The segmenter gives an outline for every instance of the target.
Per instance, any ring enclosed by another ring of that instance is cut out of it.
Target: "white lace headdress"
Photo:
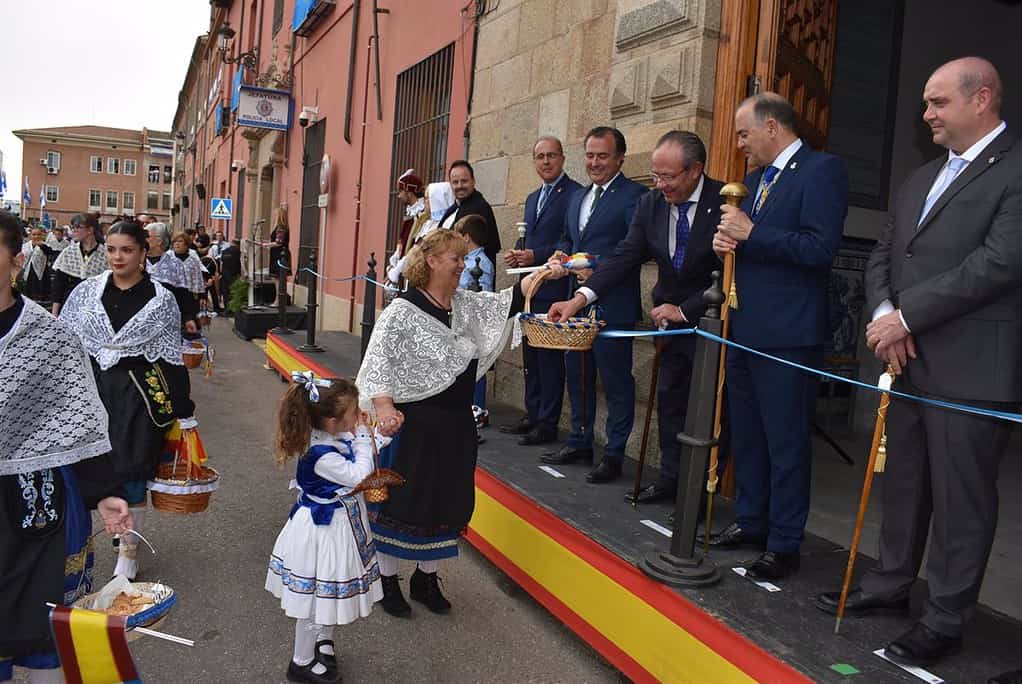
[[[203,274],[203,267],[199,258],[194,252],[190,252],[186,260],[182,260],[172,252],[166,252],[155,264],[147,262],[147,268],[152,277],[160,282],[176,287],[184,288],[193,293],[202,294],[206,292],[206,286]]]
[[[154,280],[155,296],[118,331],[114,332],[102,302],[102,295],[111,274],[106,272],[83,282],[74,289],[60,312],[60,317],[79,338],[87,353],[96,360],[102,370],[107,370],[117,364],[122,358],[143,357],[150,363],[160,359],[175,365],[183,365],[181,346],[181,314],[172,293]]]
[[[453,297],[451,329],[406,299],[396,299],[382,313],[375,326],[356,380],[363,410],[370,408],[374,397],[389,396],[396,403],[419,401],[448,389],[474,358],[478,358],[477,380],[486,372],[503,350],[511,333],[513,322],[508,320],[513,296],[512,288],[495,293],[458,290]]]
[[[108,417],[97,391],[90,363],[79,341],[69,329],[32,301],[23,297],[23,311],[11,330],[0,341],[0,476],[26,473],[66,465],[107,452],[111,448],[107,434]]]
[[[74,243],[67,248],[62,250],[53,265],[54,269],[83,280],[98,275],[108,269],[107,255],[103,245],[99,245],[93,253],[86,259],[82,254],[80,243]]]

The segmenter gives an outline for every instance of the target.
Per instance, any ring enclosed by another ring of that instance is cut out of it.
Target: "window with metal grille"
[[[407,169],[413,168],[425,183],[441,181],[446,178],[447,148],[450,120],[450,109],[454,48],[451,44],[399,74],[397,78],[394,135],[392,152],[391,189],[388,226],[388,247],[393,247],[404,218],[404,205],[396,195],[396,178]]]

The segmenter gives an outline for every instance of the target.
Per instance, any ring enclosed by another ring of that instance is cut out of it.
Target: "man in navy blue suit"
[[[572,197],[582,186],[563,172],[564,156],[562,142],[554,136],[542,136],[534,145],[533,154],[536,172],[544,183],[527,197],[524,212],[526,231],[524,249],[510,250],[504,258],[509,267],[522,267],[546,262],[557,248],[563,232],[565,215]],[[535,348],[525,343],[525,400],[527,415],[515,425],[502,427],[501,431],[521,435],[520,445],[536,445],[555,441],[562,408],[565,379],[564,352]],[[568,296],[568,281],[546,281],[531,299],[531,312],[545,314],[551,304]]]
[[[731,313],[731,336],[734,341],[810,367],[819,367],[828,333],[826,287],[832,262],[839,245],[847,210],[848,182],[845,164],[837,157],[811,150],[796,135],[796,114],[788,101],[769,91],[747,98],[735,112],[738,146],[755,170],[744,179],[751,192],[740,208],[725,206],[713,245],[719,256],[734,251],[737,306]],[[727,351],[726,373],[737,490],[737,519],[721,532],[711,536],[710,545],[718,548],[757,547],[765,551],[748,569],[748,575],[759,580],[778,580],[797,570],[810,501],[811,447],[810,431],[817,386],[813,375],[730,347]]]
[[[607,404],[606,434],[607,442],[604,458],[587,476],[587,481],[594,483],[610,482],[620,476],[627,441],[634,422],[635,385],[632,369],[632,340],[625,338],[617,339],[599,338],[590,352],[567,352],[566,357],[567,384],[572,411],[572,431],[567,443],[559,452],[545,455],[540,460],[550,464],[565,464],[580,460],[593,462],[593,428],[595,421],[595,385],[597,376],[602,378]],[[560,250],[566,253],[585,252],[608,258],[626,235],[640,197],[646,193],[646,188],[621,174],[626,148],[625,138],[618,129],[607,127],[597,127],[588,132],[584,141],[585,167],[592,185],[575,193],[567,210]],[[596,303],[597,317],[607,322],[607,329],[632,329],[641,316],[639,269],[634,270]],[[592,271],[577,274],[578,285],[584,283]],[[583,363],[586,375],[583,392]]]
[[[602,259],[594,273],[569,301],[560,302],[550,307],[549,318],[559,320],[572,316],[581,308],[605,297],[650,259],[656,260],[658,279],[652,293],[653,305],[651,315],[658,327],[674,329],[693,326],[705,312],[702,294],[711,284],[711,273],[722,266],[712,247],[713,235],[720,221],[719,196],[722,183],[704,175],[707,149],[695,133],[674,130],[662,135],[652,154],[651,166],[657,192],[649,192],[640,200],[626,238],[618,246],[612,256]],[[684,427],[694,356],[695,340],[693,336],[664,337],[658,380],[657,405],[661,463],[659,479],[639,493],[638,503],[646,503],[675,497],[680,466],[680,445],[675,437]]]

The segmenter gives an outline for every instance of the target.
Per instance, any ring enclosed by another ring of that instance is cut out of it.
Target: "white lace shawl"
[[[39,246],[34,246],[27,256],[23,267],[22,276],[26,279],[28,278],[30,271],[34,271],[38,279],[42,279],[45,273],[47,264],[47,255]]]
[[[64,325],[32,301],[23,297],[24,309],[11,330],[0,341],[0,476],[26,473],[67,465],[108,452],[111,448],[107,434],[108,417],[97,391],[91,366],[78,338]]]
[[[418,401],[445,391],[468,366],[473,358],[478,358],[477,379],[483,376],[503,350],[513,327],[513,321],[508,320],[514,292],[509,288],[500,292],[471,292],[459,289],[452,300],[452,323],[450,329],[406,299],[396,299],[382,313],[375,326],[356,380],[362,409],[370,409],[374,397],[389,396],[396,404]]]
[[[83,282],[74,289],[60,312],[60,317],[80,339],[88,354],[96,360],[102,370],[107,370],[117,364],[122,358],[143,357],[150,363],[160,359],[175,365],[183,365],[181,349],[181,315],[173,294],[157,281],[152,281],[157,294],[115,334],[101,298],[110,275],[108,271]]]
[[[175,287],[184,288],[193,293],[202,294],[206,292],[205,280],[203,276],[203,267],[199,258],[195,252],[191,250],[187,259],[183,261],[172,252],[167,252],[154,264],[147,262],[147,267],[151,276],[158,281]]]
[[[54,270],[61,271],[71,276],[84,280],[100,274],[108,269],[107,255],[103,245],[99,245],[86,261],[83,257],[80,244],[76,242],[61,251],[53,266]]]

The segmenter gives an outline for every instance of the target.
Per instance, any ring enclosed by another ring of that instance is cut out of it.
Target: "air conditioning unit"
[[[39,160],[39,164],[42,166],[47,166],[48,162],[47,159],[44,158]]]
[[[50,175],[56,175],[59,171],[59,167],[52,167],[48,166],[47,169],[47,173]]]

